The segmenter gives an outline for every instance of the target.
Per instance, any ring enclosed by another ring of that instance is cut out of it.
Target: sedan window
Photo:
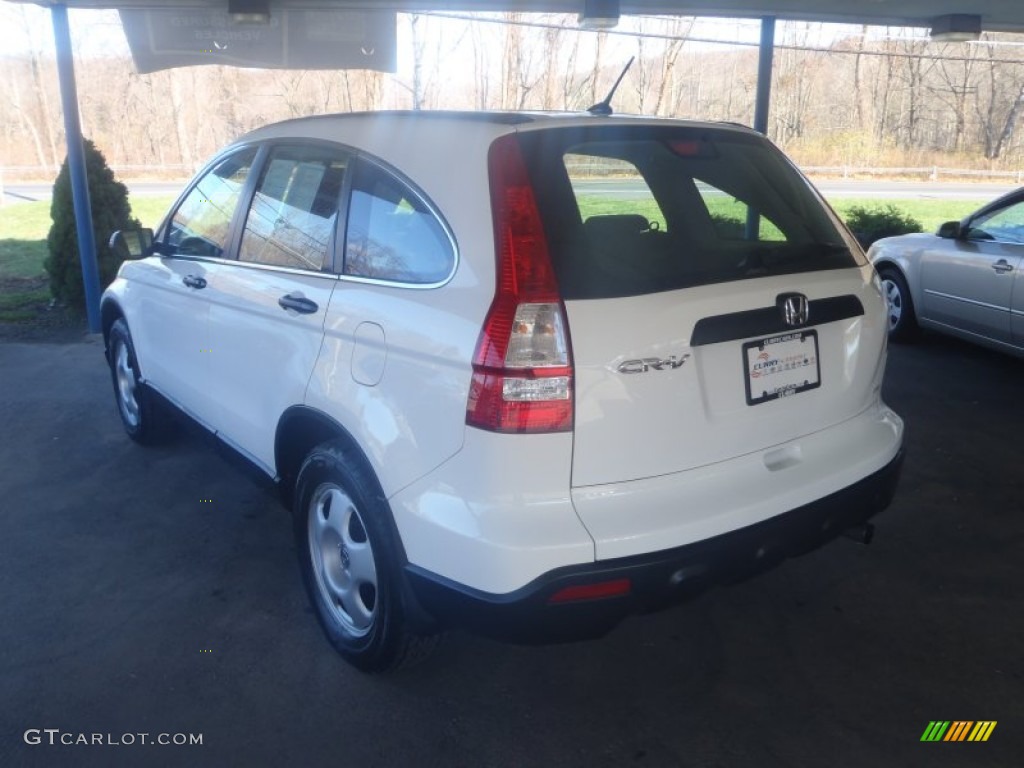
[[[247,177],[256,154],[256,148],[252,147],[233,154],[222,160],[196,182],[171,217],[166,236],[167,243],[178,254],[199,256],[222,257],[230,234],[232,219]]]
[[[1012,243],[1024,243],[1024,200],[987,214],[978,217],[971,221],[967,235],[971,239],[995,240]]]

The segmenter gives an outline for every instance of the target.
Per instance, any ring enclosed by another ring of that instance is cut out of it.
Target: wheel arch
[[[400,586],[409,619],[415,627],[423,631],[437,631],[436,619],[423,609],[404,576],[404,570],[408,563],[405,547],[389,503],[380,485],[377,471],[353,435],[335,419],[319,410],[303,405],[287,408],[279,419],[275,437],[275,464],[281,499],[288,508],[292,509],[295,485],[299,470],[305,458],[316,446],[328,441],[339,442],[363,467],[375,480],[387,518],[385,522],[390,529],[395,543],[401,574]]]
[[[109,337],[111,328],[118,318],[125,318],[125,314],[119,303],[115,299],[108,296],[103,299],[101,305],[101,327],[104,344],[104,350],[109,360]]]
[[[921,303],[919,299],[920,283],[918,271],[919,257],[919,251],[906,252],[901,250],[896,252],[882,252],[873,256],[872,263],[880,277],[882,270],[889,269],[897,271],[906,283],[911,299],[915,308],[920,307]]]
[[[300,468],[305,458],[315,446],[329,441],[340,442],[355,456],[374,477],[378,477],[377,472],[357,441],[349,431],[332,417],[314,408],[303,405],[295,405],[285,410],[278,421],[274,444],[275,468],[283,500],[290,502]]]
[[[877,258],[874,262],[875,269],[879,272],[887,268],[897,270],[906,280],[906,276],[907,271],[904,263],[892,257],[886,256]]]
[[[899,272],[910,291],[910,298],[918,304],[919,266],[923,249],[917,244],[892,244],[888,246],[883,245],[886,241],[881,241],[870,247],[869,256],[875,271],[880,272],[884,269],[894,269]]]

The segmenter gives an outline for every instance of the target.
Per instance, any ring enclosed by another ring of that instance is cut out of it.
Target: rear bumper
[[[630,614],[654,610],[693,596],[713,585],[738,581],[772,567],[787,558],[810,552],[850,528],[863,523],[889,505],[900,477],[903,457],[902,451],[887,465],[875,473],[827,497],[744,528],[668,550],[554,569],[512,593],[493,594],[470,588],[410,564],[406,569],[409,584],[420,606],[443,625],[463,627],[479,633],[512,642],[558,642],[594,638],[605,633]],[[575,602],[550,603],[552,596],[565,588],[628,578],[629,592],[619,596]]]

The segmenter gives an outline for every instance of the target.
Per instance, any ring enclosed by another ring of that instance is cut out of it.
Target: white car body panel
[[[305,405],[327,414],[356,435],[387,497],[431,470],[461,449],[466,431],[464,421],[470,374],[469,361],[480,330],[472,317],[461,316],[456,308],[462,303],[453,297],[466,294],[465,305],[472,308],[471,292],[451,285],[445,293],[339,281],[327,313],[323,343],[305,398]],[[383,349],[373,341],[377,334],[357,333],[367,322],[379,327],[384,340]],[[352,360],[363,359],[362,379],[376,383],[359,383]]]
[[[143,377],[156,385],[163,395],[185,407],[191,415],[202,421],[208,420],[217,407],[212,396],[209,348],[209,305],[196,289],[185,286],[182,281],[185,276],[205,277],[208,268],[207,264],[190,258],[154,258],[124,263],[117,281],[107,290],[121,296],[122,306],[132,325],[136,351]]]
[[[676,474],[622,483],[574,488],[572,496],[577,510],[596,543],[597,560],[633,555],[690,544],[757,523],[832,494],[883,468],[899,453],[904,426],[900,418],[877,401],[872,407],[855,417],[830,428],[767,449]]]
[[[665,475],[718,462],[830,427],[864,410],[874,397],[872,388],[884,348],[884,299],[872,283],[870,269],[829,271],[734,282],[723,292],[721,284],[619,299],[567,302],[577,381],[576,444],[573,469],[573,487],[597,485]],[[692,330],[701,318],[774,306],[778,295],[798,287],[811,300],[846,294],[855,294],[864,306],[864,316],[816,326],[813,315],[809,325],[817,331],[821,386],[792,396],[755,405],[747,405],[742,344],[749,339],[691,347]],[[683,366],[628,375],[617,370],[625,360],[688,356]]]
[[[439,468],[389,499],[410,562],[442,577],[489,593],[504,594],[519,588],[556,567],[594,562],[594,542],[577,516],[569,491],[573,439],[570,433],[513,436],[522,441],[519,450],[508,451],[507,436],[467,428],[464,448]]]
[[[210,309],[209,357],[211,370],[211,395],[221,405],[209,418],[208,423],[220,436],[263,466],[272,476],[275,472],[275,429],[268,429],[268,420],[275,424],[286,409],[304,401],[306,387],[321,349],[324,322],[332,293],[338,281],[331,275],[267,268],[227,262],[214,262],[209,265],[208,284],[204,290]],[[277,301],[287,295],[301,296],[316,303],[319,308],[315,313],[303,314],[282,308]]]

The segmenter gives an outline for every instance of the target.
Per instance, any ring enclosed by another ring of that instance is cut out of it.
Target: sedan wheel
[[[905,341],[910,339],[917,329],[916,319],[913,304],[906,281],[902,274],[892,267],[884,267],[878,271],[887,304],[887,329],[889,337],[895,341]]]
[[[888,329],[891,333],[898,327],[902,317],[903,305],[903,296],[898,285],[894,282],[890,280],[883,280],[882,283],[888,305]]]

